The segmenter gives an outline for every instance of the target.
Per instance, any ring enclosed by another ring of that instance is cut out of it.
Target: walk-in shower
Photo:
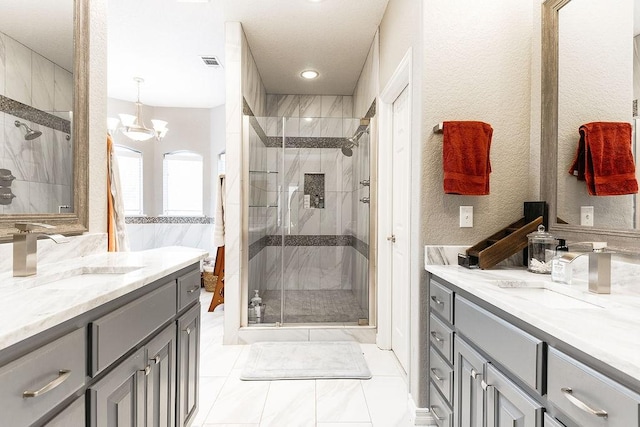
[[[369,324],[370,291],[369,278],[369,204],[359,200],[369,197],[370,161],[369,121],[351,118],[285,117],[261,117],[245,116],[245,145],[248,149],[248,209],[249,234],[248,239],[248,295],[252,296],[257,289],[264,305],[260,318],[249,317],[249,325],[335,324],[359,326]]]

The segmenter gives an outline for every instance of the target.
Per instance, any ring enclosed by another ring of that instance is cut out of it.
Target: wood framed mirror
[[[89,81],[89,0],[64,0],[71,2],[67,7],[73,14],[73,39],[72,80],[71,84],[73,89],[72,109],[67,125],[71,133],[67,138],[72,154],[65,167],[72,170],[69,179],[71,186],[69,197],[72,201],[67,209],[52,209],[44,213],[36,213],[28,208],[21,212],[9,213],[0,213],[0,242],[10,241],[13,233],[17,231],[14,227],[15,222],[33,222],[50,224],[57,228],[53,232],[68,235],[81,234],[87,230],[88,212],[88,159],[89,125],[88,121],[89,101],[88,91]],[[19,102],[3,96],[3,112],[10,119],[5,119],[5,129],[14,123],[12,113],[16,113],[12,109],[16,105],[33,114],[41,113],[47,117],[55,119],[55,113],[44,112]],[[42,148],[41,150],[50,150],[49,155],[55,157],[55,148]],[[27,5],[23,2],[13,2],[18,7]]]
[[[638,195],[616,196],[588,196],[583,182],[579,184],[568,172],[570,164],[566,164],[575,153],[579,137],[578,128],[581,123],[600,121],[632,122],[632,114],[633,84],[633,40],[632,36],[634,0],[625,0],[624,11],[616,9],[614,18],[611,4],[603,0],[546,0],[542,7],[542,81],[541,142],[541,197],[549,204],[549,225],[553,234],[570,242],[605,241],[610,248],[623,252],[640,253],[640,228],[637,223]],[[615,55],[622,55],[624,66],[618,58],[616,73],[611,72],[612,66],[599,73],[594,62],[575,63],[582,58],[595,58],[616,61]],[[594,205],[597,220],[592,227],[581,225],[580,208],[585,205]],[[607,77],[607,81],[595,81],[591,86],[582,73]],[[584,23],[585,9],[593,18],[593,26]],[[582,51],[574,52],[567,51],[574,45],[581,47]],[[571,35],[578,43],[567,43],[567,34]],[[616,104],[617,111],[602,105],[607,103]],[[618,36],[611,36],[610,28],[615,28]],[[568,33],[573,26],[579,28],[574,34]],[[624,211],[620,207],[621,202],[627,206]],[[602,24],[610,21],[610,27]],[[600,93],[588,93],[597,89]],[[564,180],[573,181],[565,185]],[[603,9],[595,12],[594,7]],[[622,19],[624,23],[613,20]],[[592,33],[600,31],[600,35]]]

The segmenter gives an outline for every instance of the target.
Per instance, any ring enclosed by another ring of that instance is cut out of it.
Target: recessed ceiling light
[[[319,3],[323,1],[324,0],[307,0],[310,2],[315,3]]]
[[[317,71],[313,70],[306,70],[301,73],[301,76],[306,79],[314,79],[318,77],[319,75],[319,73]]]

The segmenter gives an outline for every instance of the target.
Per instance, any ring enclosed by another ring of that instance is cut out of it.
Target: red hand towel
[[[490,158],[490,148],[493,129],[489,124],[475,121],[450,121],[443,123],[443,158],[444,180],[444,190],[446,194],[477,195],[489,195],[489,175],[491,171]]]
[[[625,122],[593,122],[582,125],[579,129],[580,137],[575,159],[568,173],[577,176],[577,180],[585,180],[589,194],[598,196],[613,195],[634,194],[638,192],[638,185],[635,175],[635,166],[631,146],[632,129],[630,124]]]

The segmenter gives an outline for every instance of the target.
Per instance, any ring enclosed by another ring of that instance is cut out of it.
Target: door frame
[[[408,85],[409,124],[408,128],[412,130],[413,109],[412,49],[410,46],[379,97],[379,104],[378,183],[378,232],[377,236],[378,256],[377,262],[378,308],[378,331],[376,340],[378,347],[382,349],[391,350],[392,340],[392,245],[386,238],[392,234],[392,196],[389,186],[385,192],[380,188],[382,183],[388,184],[392,182],[393,172],[392,168],[393,112],[393,103]],[[412,132],[408,132],[410,140],[408,146],[410,159],[413,151]],[[409,337],[408,347],[411,361],[411,331],[408,331]],[[409,305],[407,316],[411,316],[411,309]],[[410,376],[411,362],[406,375]]]

